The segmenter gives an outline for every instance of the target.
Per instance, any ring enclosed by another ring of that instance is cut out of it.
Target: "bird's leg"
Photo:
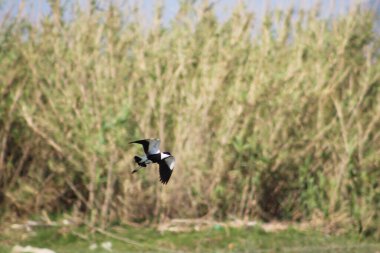
[[[143,168],[152,163],[152,161],[147,159],[146,157],[146,160],[142,161],[143,162],[138,162],[138,164],[139,166],[135,168],[132,172],[132,174],[136,172],[142,168]]]
[[[139,166],[135,168],[132,172],[132,174],[133,174],[142,168],[143,167]]]

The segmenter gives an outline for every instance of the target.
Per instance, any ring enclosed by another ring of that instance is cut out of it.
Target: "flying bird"
[[[167,184],[170,178],[174,168],[175,163],[175,159],[170,152],[161,152],[159,148],[160,144],[160,139],[143,139],[145,140],[140,140],[129,142],[134,143],[141,144],[143,147],[145,155],[139,156],[134,156],[134,161],[140,166],[131,172],[133,173],[137,172],[140,168],[145,167],[152,163],[157,163],[159,166],[160,180],[162,184]]]

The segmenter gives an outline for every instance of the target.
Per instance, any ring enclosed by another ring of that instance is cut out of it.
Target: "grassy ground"
[[[112,234],[126,240],[131,240],[131,244],[105,235],[97,234],[90,236],[87,240],[74,235],[70,232],[55,228],[49,228],[39,229],[28,233],[28,235],[17,232],[8,233],[0,237],[0,252],[11,252],[12,247],[17,244],[24,246],[29,245],[35,247],[49,248],[57,252],[111,252],[102,248],[100,245],[105,242],[112,242],[112,252],[367,252],[380,252],[380,243],[368,238],[364,239],[356,235],[332,236],[326,235],[320,232],[312,231],[298,231],[294,229],[289,229],[284,231],[267,233],[259,227],[243,229],[217,227],[199,232],[174,233],[170,232],[161,233],[155,230],[147,228],[116,227]],[[90,245],[96,244],[99,246],[95,249],[90,249]],[[81,233],[80,229],[75,233]]]

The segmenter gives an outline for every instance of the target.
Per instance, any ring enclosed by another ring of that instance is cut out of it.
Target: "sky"
[[[241,0],[246,3],[249,9],[255,12],[258,19],[263,15],[265,9],[287,9],[292,5],[297,9],[310,9],[318,3],[321,3],[321,13],[322,17],[337,16],[342,15],[348,11],[350,5],[356,2],[362,2],[366,0],[287,0],[245,0],[247,1]],[[14,15],[20,11],[20,3],[24,1],[26,8],[24,8],[24,15],[25,15],[32,20],[36,21],[42,12],[44,15],[48,14],[50,10],[47,0],[0,0],[0,21],[8,12]],[[216,12],[220,20],[222,21],[228,17],[235,4],[239,2],[238,0],[209,0],[209,2],[216,2]],[[164,11],[164,23],[168,23],[175,15],[179,7],[179,0],[163,0],[165,8]],[[155,6],[155,4],[159,1],[153,0],[133,0],[141,3],[142,11],[146,14],[148,21]],[[107,2],[120,2],[123,0],[115,0],[111,1],[101,0],[96,0],[101,6],[105,6]],[[72,0],[61,0],[61,2],[69,5],[76,1]],[[86,0],[79,0],[76,2],[80,2],[84,6],[90,1]]]

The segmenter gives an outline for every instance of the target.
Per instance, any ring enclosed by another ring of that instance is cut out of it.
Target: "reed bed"
[[[90,224],[105,227],[114,222],[161,222],[171,218],[227,218],[321,222],[333,231],[351,229],[367,234],[380,233],[380,81],[379,40],[373,29],[375,15],[354,5],[347,15],[330,19],[321,19],[318,8],[302,12],[292,10],[267,12],[261,24],[243,4],[237,4],[231,16],[222,22],[218,20],[213,7],[204,3],[192,4],[184,1],[174,19],[168,25],[162,19],[163,5],[157,5],[152,23],[146,23],[139,8],[128,2],[123,8],[111,5],[105,9],[97,9],[94,1],[89,1],[88,8],[65,9],[56,1],[50,1],[52,12],[36,23],[21,17],[5,18],[0,28],[0,213],[3,219],[34,214],[70,214]],[[176,168],[168,185],[161,186],[155,166],[139,174],[129,173],[134,167],[131,157],[142,150],[127,143],[133,139],[159,137],[164,150],[170,150],[176,157]],[[63,18],[70,10],[70,19]]]

